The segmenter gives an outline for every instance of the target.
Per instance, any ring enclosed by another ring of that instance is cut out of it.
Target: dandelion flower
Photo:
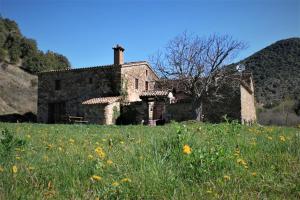
[[[281,141],[284,142],[286,141],[286,138],[285,137],[281,135],[282,136],[279,136]]]
[[[15,164],[12,168],[12,172],[15,173],[19,172],[18,171],[17,166]]]
[[[237,158],[237,163],[245,166],[247,165],[246,161],[240,158],[238,160]]]
[[[120,181],[123,182],[131,182],[131,179],[127,178],[124,178]]]
[[[211,188],[210,190],[208,190],[205,192],[211,194],[212,192]]]
[[[120,185],[119,184],[118,182],[114,182],[113,181],[112,186],[116,187]]]
[[[226,175],[225,175],[222,177],[226,180],[230,180],[230,176]]]
[[[94,174],[91,178],[91,180],[98,181],[99,181],[103,178],[102,177],[95,175]]]
[[[268,136],[267,139],[271,140],[274,139],[270,136]]]
[[[107,164],[109,165],[113,164],[113,161],[111,160],[107,160]]]
[[[188,146],[187,144],[183,146],[183,153],[186,154],[191,154],[192,150],[189,145]]]
[[[92,155],[88,155],[88,159],[91,160],[93,159],[93,156]]]
[[[104,151],[101,147],[97,147],[95,150],[95,151],[100,158],[103,159],[104,159],[106,155]]]

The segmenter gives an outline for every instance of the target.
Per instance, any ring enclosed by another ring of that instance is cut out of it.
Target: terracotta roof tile
[[[109,104],[117,101],[121,99],[121,96],[114,96],[112,97],[104,97],[94,98],[87,100],[83,102],[82,103],[82,104],[87,105],[100,104],[104,104],[108,103]]]
[[[64,69],[52,70],[39,72],[38,74],[47,73],[55,72],[59,72],[76,71],[80,71],[91,70],[99,68],[104,68],[102,69],[114,67],[114,64],[112,64],[110,65],[94,66],[88,67],[72,68]],[[145,61],[138,61],[134,62],[126,62],[121,66],[128,67],[133,66],[141,64],[149,64]]]
[[[153,90],[151,91],[143,91],[141,95],[140,93],[140,97],[144,97],[157,96],[168,96],[169,92],[170,91],[164,90]]]

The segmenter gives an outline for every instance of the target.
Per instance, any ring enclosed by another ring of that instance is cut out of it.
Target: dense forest
[[[31,73],[34,73],[56,69],[61,69],[70,68],[70,63],[66,57],[60,54],[50,51],[45,52],[45,53],[37,48],[37,44],[35,40],[24,37],[21,32],[16,22],[12,20],[4,18],[0,16],[0,62],[4,62],[9,64],[16,65],[20,66]]]
[[[281,102],[287,100],[300,100],[300,38],[292,38],[288,39],[282,40],[276,42],[257,52],[243,61],[246,65],[246,69],[251,71],[253,74],[255,86],[255,94],[257,102],[262,104],[266,107],[273,107],[277,105]]]

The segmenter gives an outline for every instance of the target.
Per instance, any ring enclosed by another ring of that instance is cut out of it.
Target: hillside
[[[15,113],[19,114],[23,114],[29,112],[36,113],[37,107],[37,76],[28,73],[16,66],[2,63],[0,63],[0,81],[1,79],[0,90],[1,95],[0,98],[0,111],[1,115],[6,115]]]
[[[276,105],[284,100],[289,99],[300,99],[300,38],[292,38],[288,39],[282,40],[276,42],[257,52],[243,61],[245,63],[247,70],[249,70],[253,73],[255,85],[256,99],[259,103],[263,104],[266,106],[271,106]]]
[[[27,38],[23,36],[16,22],[12,20],[0,17],[0,121],[23,121],[34,120],[37,109],[37,77],[35,73],[48,70],[70,68],[70,64],[67,58],[60,54],[50,51],[45,53],[37,48],[36,40]]]

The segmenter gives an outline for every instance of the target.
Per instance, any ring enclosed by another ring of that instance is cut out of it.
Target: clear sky
[[[26,37],[36,39],[38,47],[44,51],[51,50],[67,56],[73,67],[79,67],[109,64],[113,63],[113,56],[112,47],[119,42],[125,49],[125,62],[133,61],[146,60],[159,49],[164,47],[168,41],[184,31],[190,32],[202,36],[207,36],[214,33],[221,34],[228,34],[239,40],[246,42],[249,47],[241,53],[237,59],[241,59],[246,57],[266,46],[278,40],[293,37],[300,37],[300,0],[181,0],[74,0],[0,0],[0,12],[2,16],[15,20]]]

